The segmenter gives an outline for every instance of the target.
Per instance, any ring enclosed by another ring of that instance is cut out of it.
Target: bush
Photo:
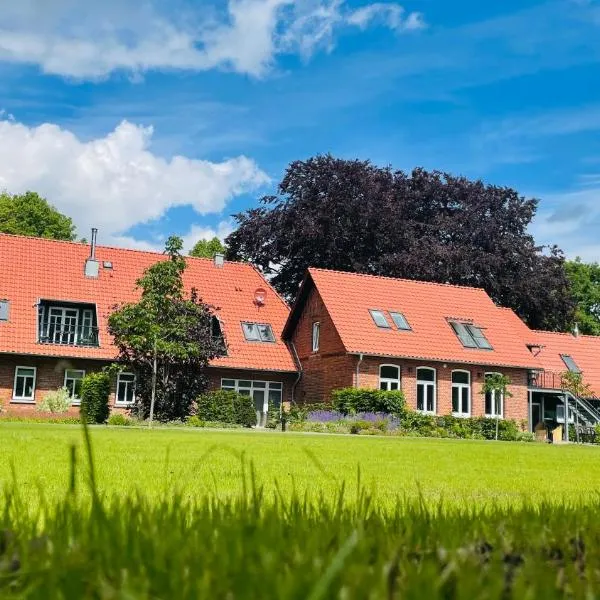
[[[350,414],[362,412],[383,413],[399,416],[404,412],[405,404],[404,394],[400,391],[385,391],[376,389],[364,388],[344,388],[332,391],[332,403],[334,408],[344,414]]]
[[[292,405],[289,411],[286,412],[286,418],[289,423],[298,423],[305,422],[308,418],[309,414],[320,411],[331,411],[331,405],[324,403],[308,403],[300,405]]]
[[[268,409],[267,417],[265,426],[270,429],[276,429],[280,425],[281,419],[280,408],[274,406],[273,402],[269,402]]]
[[[237,424],[246,427],[251,427],[256,425],[256,413],[253,401],[249,396],[244,396],[233,391],[227,390],[216,390],[200,395],[196,402],[196,417],[202,421],[211,422],[217,422],[225,424]]]
[[[110,379],[108,374],[104,372],[89,373],[83,378],[81,388],[81,413],[83,418],[89,423],[103,423],[108,419],[109,414]]]
[[[135,422],[131,419],[120,413],[114,413],[109,416],[107,423],[108,425],[117,426],[130,426]]]
[[[69,391],[63,387],[53,391],[48,392],[37,407],[37,411],[55,414],[67,412],[72,403]]]

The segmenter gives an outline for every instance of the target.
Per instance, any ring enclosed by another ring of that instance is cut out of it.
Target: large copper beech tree
[[[538,247],[528,230],[539,201],[522,197],[514,190],[435,171],[416,169],[409,174],[375,166],[368,161],[344,160],[325,155],[290,164],[275,196],[262,197],[260,206],[237,215],[238,228],[226,240],[229,258],[250,260],[270,276],[276,289],[289,299],[294,296],[308,266],[483,287],[497,304],[513,308],[531,327],[555,330],[565,329],[572,323],[574,306],[561,252],[557,247]]]

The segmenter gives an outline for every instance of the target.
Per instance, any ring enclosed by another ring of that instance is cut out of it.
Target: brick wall
[[[481,393],[485,372],[498,372],[510,377],[512,383],[509,387],[509,391],[513,396],[504,399],[504,418],[517,420],[528,419],[528,398],[527,369],[494,368],[447,363],[441,363],[368,357],[361,362],[359,385],[363,387],[379,387],[379,368],[381,364],[396,365],[401,368],[401,388],[405,394],[407,405],[416,410],[416,367],[431,367],[436,369],[436,388],[437,414],[452,414],[452,395],[451,378],[453,370],[461,370],[470,372],[471,388],[471,416],[484,416],[485,410],[485,397]]]
[[[345,349],[328,312],[317,290],[313,288],[310,292],[292,337],[302,368],[302,376],[297,388],[296,401],[300,403],[328,401],[332,389],[352,386],[354,369],[357,361],[356,357],[347,355]],[[315,322],[320,322],[319,350],[312,352],[312,329]]]
[[[46,393],[56,390],[64,385],[65,370],[70,369],[84,370],[88,373],[101,370],[107,363],[96,361],[77,359],[60,359],[43,357],[0,355],[0,403],[7,414],[24,415],[28,414],[42,416],[36,409],[36,405],[42,401]],[[291,397],[292,387],[297,377],[295,373],[273,373],[269,372],[211,368],[207,372],[211,389],[219,389],[221,385],[221,378],[244,379],[254,379],[264,381],[283,382],[283,400],[289,402]],[[28,367],[36,367],[35,404],[12,402],[15,371],[17,366]],[[112,412],[126,412],[124,408],[114,406],[116,389],[116,376],[111,383],[111,392],[110,403]],[[67,414],[77,416],[79,411],[78,407],[71,407]]]

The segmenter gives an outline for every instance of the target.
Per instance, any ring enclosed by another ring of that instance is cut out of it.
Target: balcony
[[[87,325],[61,324],[53,322],[41,322],[39,332],[39,343],[44,344],[51,344],[86,347],[95,347],[99,346],[99,341],[98,328]]]
[[[550,390],[563,390],[562,379],[562,375],[563,374],[549,371],[530,371],[528,379],[528,383],[530,388]]]

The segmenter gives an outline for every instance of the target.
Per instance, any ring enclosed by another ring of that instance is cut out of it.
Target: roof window
[[[407,320],[403,314],[398,312],[390,311],[389,313],[397,329],[402,330],[412,330]]]
[[[275,339],[271,325],[267,324],[243,322],[242,327],[246,341],[269,342],[275,342]]]
[[[380,328],[391,329],[391,326],[388,321],[384,311],[371,309],[369,311],[376,325]]]
[[[570,372],[575,373],[581,373],[581,371],[578,366],[570,355],[562,354],[560,356]]]
[[[491,350],[493,348],[483,332],[482,329],[472,324],[456,321],[450,321],[451,326],[464,347],[469,348],[474,348]]]
[[[9,319],[9,301],[7,300],[0,300],[0,321],[8,321]]]

